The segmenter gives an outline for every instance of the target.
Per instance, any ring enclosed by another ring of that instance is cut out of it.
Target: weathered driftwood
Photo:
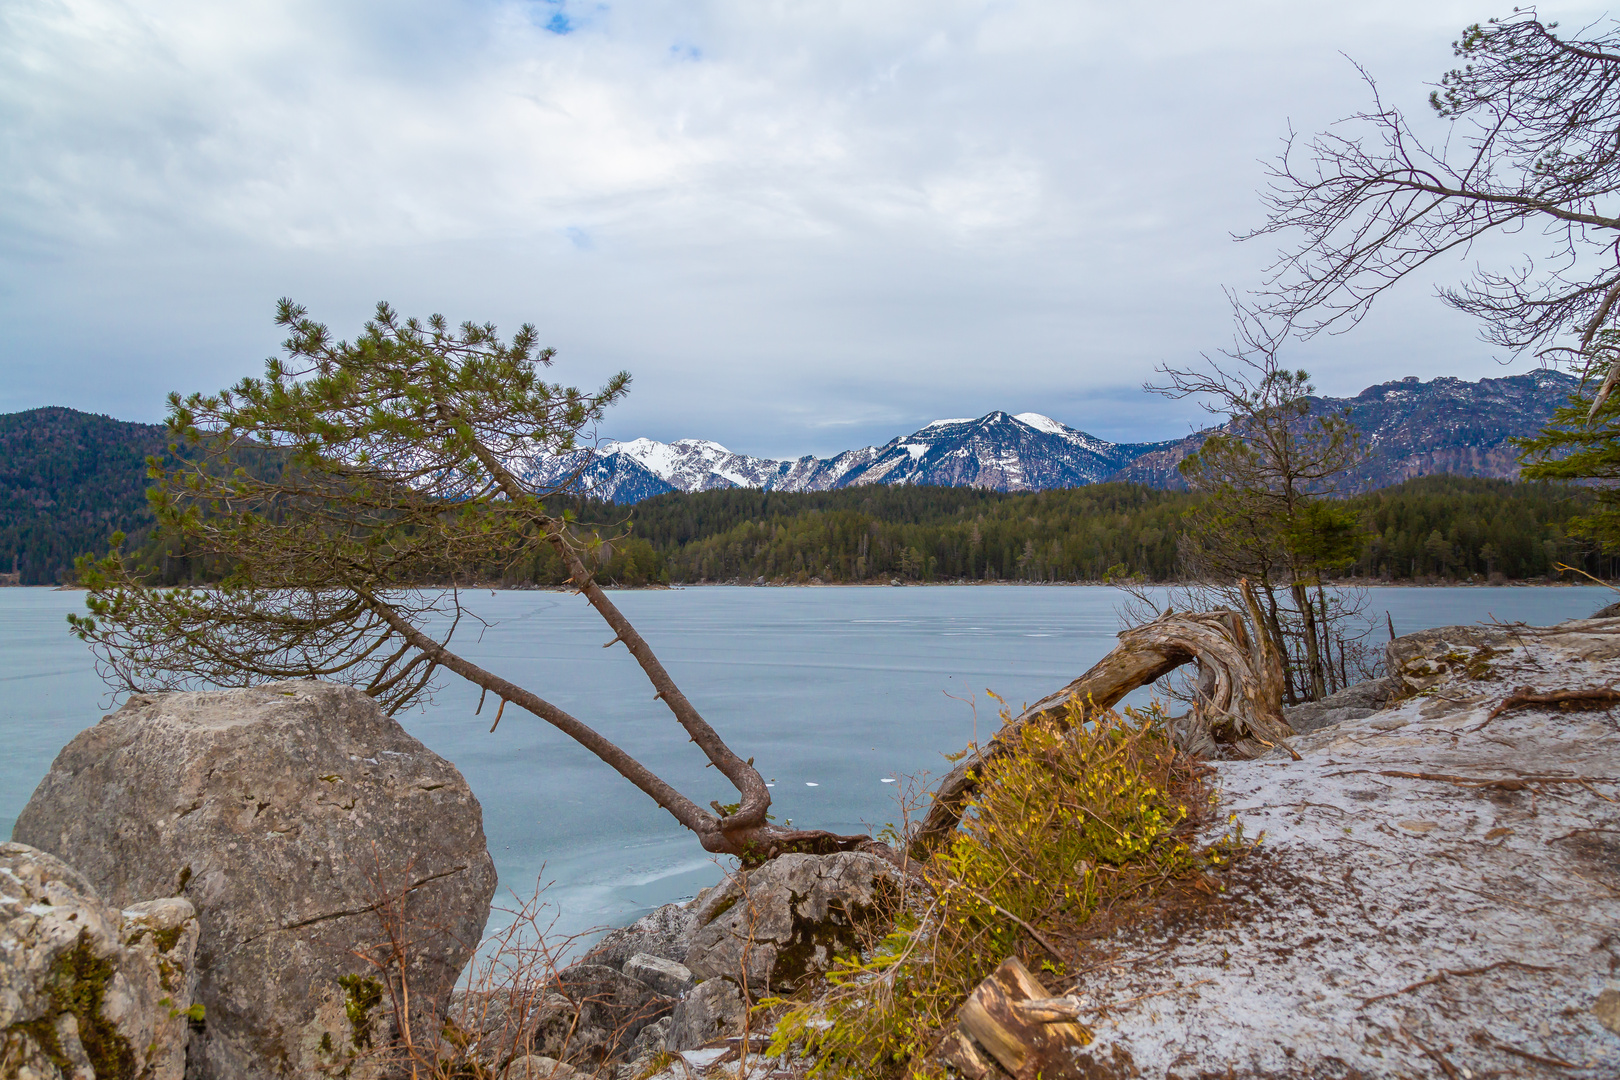
[[[1131,691],[1156,680],[1190,661],[1199,664],[1196,700],[1190,713],[1173,721],[1172,736],[1179,749],[1208,757],[1253,758],[1294,733],[1281,714],[1283,675],[1280,657],[1266,632],[1250,633],[1247,625],[1264,626],[1253,591],[1245,581],[1241,586],[1251,616],[1248,625],[1239,613],[1224,609],[1205,612],[1171,612],[1119,634],[1120,644],[1081,677],[1023,710],[984,747],[968,756],[943,778],[915,839],[921,853],[953,832],[961,818],[962,808],[985,764],[1008,751],[1012,736],[1022,725],[1043,718],[1066,721],[1071,701],[1081,701],[1088,712],[1111,709]]]
[[[986,1065],[985,1056],[995,1059],[1015,1080],[1064,1077],[1073,1073],[1074,1049],[1091,1043],[1091,1032],[1073,1020],[1078,1006],[1067,998],[1050,999],[1048,990],[1015,958],[1009,958],[966,999],[958,1014],[959,1025],[956,1039],[943,1044],[941,1050],[959,1068]],[[980,1076],[992,1075],[994,1071],[986,1067]]]

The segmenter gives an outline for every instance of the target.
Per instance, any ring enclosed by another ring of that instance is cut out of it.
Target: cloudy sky
[[[216,389],[258,370],[281,338],[270,321],[276,297],[290,295],[346,336],[382,298],[405,312],[537,327],[560,352],[555,378],[585,385],[627,368],[635,383],[605,435],[713,438],[738,451],[784,457],[884,441],[936,417],[1035,410],[1117,441],[1179,436],[1198,416],[1140,391],[1156,363],[1189,361],[1230,334],[1222,287],[1254,287],[1273,249],[1230,237],[1259,223],[1262,165],[1289,127],[1313,132],[1368,101],[1347,54],[1376,74],[1387,100],[1419,113],[1464,24],[1509,10],[1441,0],[1223,0],[1094,3],[1089,0],[579,0],[282,0],[4,0],[0,23],[0,412],[56,403],[142,421],[160,419],[167,390]],[[1294,350],[1325,393],[1348,394],[1388,378],[1507,374],[1469,322],[1432,299],[1432,283],[1411,282],[1353,333]],[[1600,7],[1543,3],[1542,14],[1572,27],[1604,15]],[[1440,268],[1438,281],[1465,275],[1461,260]]]

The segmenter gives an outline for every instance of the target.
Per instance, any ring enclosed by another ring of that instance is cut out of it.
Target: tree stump
[[[1077,1074],[1075,1051],[1091,1043],[1091,1032],[1074,1020],[1079,1006],[1069,998],[1049,998],[1047,988],[1014,957],[1008,958],[974,990],[958,1011],[959,1028],[944,1040],[936,1056],[977,1080],[988,1080],[998,1075],[991,1058],[1016,1080],[1049,1080]]]
[[[1028,722],[1045,719],[1068,722],[1070,702],[1080,701],[1088,713],[1110,709],[1131,692],[1192,661],[1199,665],[1196,699],[1191,713],[1172,721],[1172,739],[1180,750],[1206,757],[1254,758],[1294,733],[1281,713],[1283,678],[1281,659],[1264,629],[1251,634],[1242,615],[1226,608],[1205,612],[1171,612],[1120,633],[1120,644],[1082,676],[1032,705],[1003,727],[987,745],[968,756],[943,778],[913,843],[919,858],[958,827],[964,802],[975,788],[986,764],[1009,751],[1013,735]],[[1241,584],[1252,625],[1263,628],[1257,600],[1246,580]]]

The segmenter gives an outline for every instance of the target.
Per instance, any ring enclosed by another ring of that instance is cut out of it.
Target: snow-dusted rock
[[[626,961],[623,970],[625,974],[651,987],[663,995],[674,998],[686,992],[694,983],[694,974],[680,963],[639,952]]]
[[[1570,711],[1543,705],[1491,715],[1501,701],[1524,685],[1543,691],[1620,684],[1620,620],[1588,620],[1551,627],[1449,627],[1397,640],[1391,651],[1396,674],[1414,694],[1377,712],[1291,739],[1301,762],[1279,751],[1261,760],[1217,763],[1221,826],[1231,814],[1262,844],[1225,876],[1226,893],[1202,905],[1172,907],[1096,945],[1076,989],[1087,1004],[1080,1018],[1098,1037],[1082,1054],[1106,1075],[1282,1077],[1505,1076],[1608,1078],[1620,1075],[1620,1038],[1609,1028],[1620,972],[1620,710]]]
[[[609,931],[591,951],[588,958],[589,962],[624,970],[627,961],[639,953],[677,962],[684,961],[697,921],[694,905],[672,903],[654,910],[630,925]]]
[[[62,1080],[99,1077],[183,1080],[199,929],[192,905],[183,899],[159,899],[120,910],[104,903],[81,874],[52,855],[20,843],[0,843],[0,1061],[4,1076],[16,1080]]]

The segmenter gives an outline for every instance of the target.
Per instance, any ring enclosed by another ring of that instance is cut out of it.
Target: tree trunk
[[[956,829],[965,803],[987,763],[1010,751],[1011,737],[1021,726],[1040,719],[1068,722],[1070,702],[1081,702],[1087,713],[1110,709],[1131,692],[1194,660],[1200,665],[1200,693],[1191,713],[1175,723],[1171,735],[1180,749],[1209,756],[1253,758],[1293,732],[1280,712],[1284,680],[1282,661],[1261,626],[1263,617],[1253,590],[1245,580],[1240,585],[1256,632],[1251,636],[1241,615],[1228,609],[1194,613],[1169,612],[1147,623],[1121,632],[1119,645],[1078,679],[1035,703],[1001,729],[988,745],[965,758],[942,780],[913,844],[920,857]]]
[[[1270,636],[1274,647],[1282,659],[1285,696],[1284,700],[1291,705],[1300,703],[1293,679],[1293,673],[1288,661],[1286,638],[1281,627],[1274,587],[1267,581],[1262,580],[1261,586],[1266,596],[1266,615],[1265,630]]]
[[[1320,631],[1322,656],[1328,680],[1327,692],[1329,696],[1345,686],[1336,669],[1328,604],[1325,593],[1325,586],[1319,577],[1316,587],[1316,601]]]
[[[1309,700],[1319,700],[1325,696],[1325,682],[1314,606],[1310,600],[1306,585],[1296,578],[1290,585],[1291,594],[1303,621],[1302,632],[1306,650],[1306,663],[1310,686]]]

